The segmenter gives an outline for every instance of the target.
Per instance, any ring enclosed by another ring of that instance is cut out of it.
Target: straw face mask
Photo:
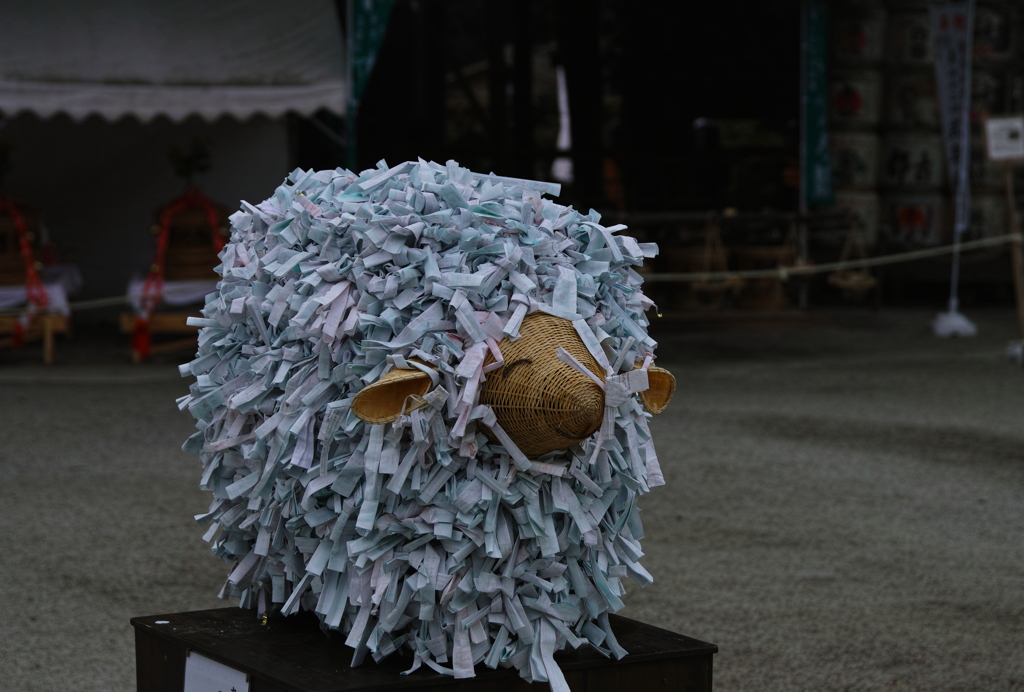
[[[568,320],[535,312],[523,320],[518,340],[504,338],[498,346],[504,364],[488,376],[481,388],[480,403],[492,407],[497,422],[519,449],[530,458],[583,442],[601,427],[605,405],[604,384],[606,376]],[[410,405],[409,398],[415,398],[414,407],[429,389],[431,380],[427,373],[413,369],[392,371],[377,383],[362,390],[353,402],[352,412],[362,420],[373,423],[393,422]],[[660,413],[671,399],[675,386],[674,376],[662,367],[647,370],[656,383],[641,392],[641,399],[651,413]],[[587,369],[582,371],[559,358],[560,347]],[[494,355],[488,354],[485,366],[495,362]]]
[[[643,567],[637,497],[664,483],[647,420],[666,406],[676,386],[670,373],[652,364],[655,342],[649,338],[638,266],[658,250],[602,225],[596,213],[584,215],[542,197],[549,184],[475,174],[450,161],[446,166],[420,161],[365,171],[295,171],[270,199],[232,215],[232,238],[221,254],[221,281],[205,305],[198,357],[180,370],[198,379],[179,404],[197,417],[199,431],[184,444],[203,461],[202,487],[214,495],[209,511],[199,517],[216,554],[233,565],[222,592],[257,612],[314,610],[325,627],[340,630],[354,649],[353,665],[403,650],[414,662],[460,678],[472,676],[474,665],[515,666],[523,677],[566,689],[552,653],[566,646],[595,646],[608,655],[622,656],[606,615],[622,607],[623,576],[644,585],[653,579]]]

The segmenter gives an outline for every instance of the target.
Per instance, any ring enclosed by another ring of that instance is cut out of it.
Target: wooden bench
[[[51,313],[41,315],[35,319],[25,334],[24,341],[27,342],[43,339],[43,362],[48,365],[53,363],[55,355],[55,334],[69,335],[70,331],[69,321],[66,316]],[[18,320],[18,316],[0,316],[0,335],[13,335]],[[13,337],[0,338],[0,347],[9,347],[13,345]]]
[[[152,335],[169,334],[188,334],[192,336],[161,343],[154,343],[150,349],[150,354],[169,352],[190,348],[197,349],[197,335],[199,328],[187,325],[187,317],[201,317],[201,313],[197,312],[167,312],[153,313],[150,320],[150,331]],[[131,335],[135,330],[136,313],[122,313],[120,319],[120,332]],[[133,349],[132,358],[135,363],[141,362],[141,356]]]

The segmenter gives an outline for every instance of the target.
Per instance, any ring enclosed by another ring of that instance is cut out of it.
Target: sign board
[[[986,152],[989,160],[995,162],[1017,162],[1024,161],[1024,116],[1012,116],[1010,117],[990,118],[985,121]]]
[[[186,659],[184,683],[184,692],[249,692],[249,684],[248,675],[242,672],[190,651]]]

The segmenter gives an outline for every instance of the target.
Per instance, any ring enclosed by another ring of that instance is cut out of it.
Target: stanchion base
[[[957,311],[952,310],[947,312],[938,314],[932,323],[932,327],[935,334],[940,337],[947,338],[952,336],[965,337],[974,337],[977,333],[977,327],[968,319]]]

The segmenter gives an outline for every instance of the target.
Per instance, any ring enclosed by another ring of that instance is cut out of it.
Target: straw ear
[[[674,376],[666,369],[660,367],[650,366],[648,372],[649,388],[639,394],[646,409],[655,415],[660,413],[666,408],[675,392],[676,384]]]
[[[360,419],[370,424],[382,424],[392,422],[401,414],[408,397],[425,395],[431,388],[431,377],[419,369],[409,370],[394,369],[376,382],[362,389],[354,398],[351,407],[352,412]]]

